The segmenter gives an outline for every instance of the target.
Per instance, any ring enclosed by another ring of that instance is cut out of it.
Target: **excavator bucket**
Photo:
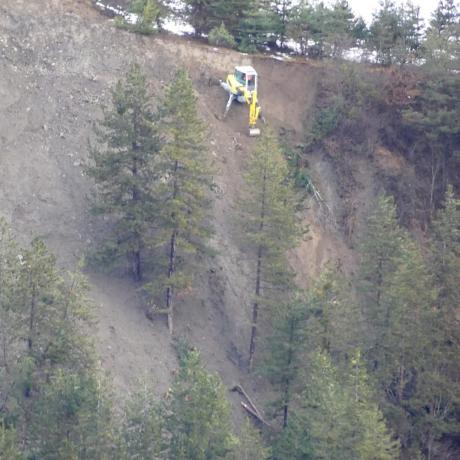
[[[260,135],[261,133],[260,129],[258,128],[250,128],[249,131],[249,136],[252,137],[256,137]]]

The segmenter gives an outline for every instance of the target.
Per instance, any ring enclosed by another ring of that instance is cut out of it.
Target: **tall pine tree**
[[[104,113],[104,119],[96,129],[97,145],[91,148],[90,155],[91,164],[86,169],[87,174],[95,180],[97,187],[97,194],[93,209],[95,213],[109,218],[112,225],[112,234],[98,250],[104,262],[113,261],[125,256],[131,264],[133,277],[137,281],[141,280],[143,273],[143,260],[145,253],[151,246],[150,228],[156,213],[152,193],[152,187],[156,177],[153,167],[153,158],[158,154],[160,143],[151,107],[151,100],[149,96],[145,76],[138,65],[132,65],[124,80],[119,80],[112,92],[112,108]]]
[[[281,299],[281,304],[289,298],[289,288],[292,282],[292,271],[287,264],[286,252],[295,246],[301,233],[301,229],[296,212],[297,199],[293,187],[288,178],[288,167],[277,140],[268,129],[259,140],[248,160],[245,178],[246,185],[245,194],[240,204],[244,235],[254,254],[255,271],[254,276],[254,298],[252,308],[252,322],[249,353],[249,368],[252,368],[256,346],[258,320],[260,308],[269,314],[269,306]]]
[[[154,300],[164,306],[159,311],[167,314],[169,330],[173,334],[174,300],[177,291],[189,285],[194,271],[192,256],[204,249],[211,232],[208,216],[211,204],[210,193],[213,186],[212,174],[213,169],[207,156],[204,142],[205,128],[197,113],[197,99],[194,93],[191,81],[184,71],[179,71],[167,90],[162,109],[161,131],[165,141],[155,165],[157,174],[161,177],[152,190],[157,204],[155,245],[164,251],[157,262],[163,272],[157,276],[155,281],[147,286]],[[159,294],[163,294],[164,301],[159,300]]]

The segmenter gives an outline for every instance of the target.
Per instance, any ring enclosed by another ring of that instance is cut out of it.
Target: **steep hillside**
[[[235,236],[235,201],[241,188],[244,160],[254,141],[246,136],[246,107],[233,107],[226,121],[220,121],[227,97],[215,82],[238,64],[252,64],[260,74],[260,97],[267,122],[276,130],[282,130],[292,144],[303,141],[304,122],[311,116],[320,68],[303,61],[280,61],[264,56],[250,56],[227,50],[217,49],[175,37],[143,37],[115,29],[112,22],[97,12],[85,0],[3,0],[0,6],[0,165],[0,214],[7,219],[20,239],[29,240],[34,236],[41,236],[56,254],[62,267],[73,267],[104,229],[88,213],[88,195],[93,185],[82,173],[94,122],[102,116],[101,106],[110,102],[110,88],[122,75],[131,62],[137,61],[147,74],[152,94],[161,98],[163,88],[178,67],[185,67],[190,74],[199,97],[199,110],[209,129],[209,159],[219,167],[217,182],[219,190],[214,209],[215,235],[212,242],[219,255],[203,262],[204,269],[194,285],[194,292],[178,304],[177,335],[184,336],[202,352],[209,368],[218,371],[227,385],[248,379],[241,365],[247,354],[251,289],[253,268]],[[154,379],[159,394],[166,390],[176,363],[175,353],[163,320],[152,322],[146,318],[135,286],[124,273],[106,275],[88,272],[97,311],[97,342],[104,368],[110,371],[121,394],[129,390],[139,377]],[[291,257],[300,284],[306,285],[328,259],[337,260],[352,271],[354,257],[350,245],[377,186],[373,179],[376,165],[364,157],[349,160],[346,171],[340,171],[327,154],[312,154],[308,160],[313,179],[327,205],[319,206],[312,198],[304,218],[310,225],[310,236]],[[344,195],[342,182],[346,174],[354,176]],[[253,391],[257,391],[255,379],[251,379]]]

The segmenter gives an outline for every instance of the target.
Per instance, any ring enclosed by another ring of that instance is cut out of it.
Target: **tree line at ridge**
[[[383,65],[417,63],[427,58],[442,55],[448,60],[458,45],[460,31],[458,8],[455,0],[441,0],[433,13],[427,30],[420,14],[420,8],[409,1],[400,5],[390,0],[382,0],[368,27],[362,18],[355,16],[346,0],[338,0],[330,5],[324,2],[283,0],[186,0],[180,2],[163,0],[135,0],[131,5],[131,11],[138,15],[137,23],[133,26],[134,30],[144,33],[152,33],[160,29],[165,18],[185,21],[193,26],[196,38],[206,36],[212,44],[237,48],[241,51],[252,52],[269,48],[290,49],[313,58],[342,58],[349,49],[360,49],[364,60],[366,56]]]

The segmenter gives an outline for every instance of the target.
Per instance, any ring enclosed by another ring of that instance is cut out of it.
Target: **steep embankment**
[[[219,190],[214,209],[215,236],[212,243],[219,252],[213,260],[203,260],[203,270],[195,285],[193,296],[180,300],[177,317],[178,335],[183,335],[202,352],[210,369],[219,371],[226,384],[248,379],[238,366],[248,350],[252,261],[239,248],[236,232],[235,201],[241,188],[244,160],[254,141],[246,136],[246,107],[234,107],[224,123],[218,119],[225,105],[226,95],[212,82],[222,77],[237,64],[253,64],[260,74],[260,96],[266,118],[274,129],[284,128],[293,143],[302,140],[304,123],[313,105],[318,69],[304,62],[282,62],[266,57],[253,57],[172,37],[142,37],[115,29],[112,23],[81,0],[3,0],[0,9],[0,214],[10,222],[16,234],[23,240],[41,236],[56,254],[62,267],[73,267],[101,230],[101,224],[88,216],[88,194],[92,185],[82,173],[82,165],[87,157],[87,141],[92,135],[92,124],[102,116],[101,105],[110,103],[110,88],[133,60],[140,63],[148,77],[152,94],[159,97],[178,65],[188,69],[199,97],[199,111],[209,128],[209,161],[216,163],[220,172],[216,178]],[[153,379],[160,394],[166,390],[175,361],[175,354],[164,323],[160,320],[153,323],[146,319],[136,293],[136,286],[123,274],[112,276],[88,273],[98,312],[97,341],[103,366],[112,372],[117,387],[123,392],[130,389],[139,376]],[[310,157],[309,165],[330,210],[326,212],[312,201],[306,219],[311,225],[311,240],[303,242],[291,258],[302,284],[306,284],[328,259],[340,259],[352,267],[353,256],[335,222],[341,213],[343,197],[337,184],[341,176],[326,156]],[[347,197],[360,213],[373,189],[365,160],[356,160],[352,166],[357,184],[355,195]]]

